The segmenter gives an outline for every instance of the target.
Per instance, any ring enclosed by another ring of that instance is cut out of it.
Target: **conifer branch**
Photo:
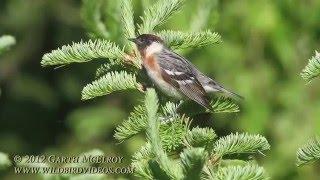
[[[147,166],[148,162],[142,163],[138,162],[134,162],[133,164],[132,162],[132,166],[135,168],[135,172],[134,174],[136,177],[148,180],[153,180],[153,177],[150,170],[148,164]]]
[[[141,161],[145,161],[146,162],[150,159],[154,157],[154,155],[152,153],[151,149],[151,145],[148,141],[144,146],[141,147],[139,151],[135,152],[133,156],[133,162]]]
[[[90,33],[92,35],[97,38],[108,39],[110,35],[106,28],[106,27],[102,20],[101,10],[103,2],[102,0],[83,0],[83,3],[81,11],[82,18],[84,22],[84,24],[86,28]]]
[[[314,161],[320,159],[320,139],[318,136],[309,140],[307,144],[298,149],[297,154],[297,165],[300,166]]]
[[[147,143],[138,150],[133,156],[132,165],[135,169],[135,176],[139,177],[140,178],[153,180],[152,175],[148,165],[148,161],[153,158],[154,158],[154,155],[152,155],[150,142]]]
[[[181,116],[176,115],[174,119],[169,122],[165,123],[161,123],[159,131],[159,133],[163,149],[167,152],[170,152],[181,149],[183,145],[183,141],[188,129],[189,123],[189,119],[184,116],[179,117]]]
[[[242,166],[230,166],[224,167],[219,169],[215,178],[215,179],[220,180],[229,180],[233,179],[242,180],[249,180],[247,179],[254,180],[261,180],[268,179],[265,174],[265,170],[263,168],[251,163],[246,164],[248,165]]]
[[[152,179],[166,180],[170,180],[172,179],[168,173],[160,167],[160,164],[156,161],[152,159],[148,161],[148,165],[152,175],[153,175],[153,178]]]
[[[124,37],[126,41],[129,38],[134,38],[135,36],[135,30],[134,19],[133,21],[134,16],[132,6],[132,0],[120,0],[120,6],[121,20],[123,28],[122,28],[124,32]],[[134,48],[133,47],[133,45],[131,42],[129,45],[130,49]]]
[[[156,35],[158,35],[163,39],[167,46],[168,46],[173,49],[177,49],[194,48],[205,46],[218,43],[221,42],[221,37],[218,33],[208,30],[201,32],[193,32],[189,33],[177,31],[165,30],[166,31],[161,31]]]
[[[139,0],[141,1],[141,5],[143,9],[146,9],[150,7],[151,5],[151,4],[155,3],[156,0]]]
[[[175,179],[179,179],[181,178],[181,174],[179,172],[179,168],[172,162],[169,159],[165,152],[163,151],[160,138],[159,131],[159,120],[157,116],[158,106],[158,99],[156,93],[154,89],[148,89],[146,93],[146,97],[145,104],[147,112],[148,118],[147,138],[151,145],[151,149],[153,153],[156,157],[156,159],[159,164],[159,166],[170,178]]]
[[[155,155],[161,160],[165,160],[166,159],[163,151],[161,147],[161,144],[159,134],[159,120],[157,116],[158,106],[158,99],[156,93],[154,89],[148,89],[146,93],[145,100],[145,104],[147,115],[148,124],[146,125],[148,126],[147,131],[147,137],[151,144],[152,151],[156,153]]]
[[[14,37],[9,35],[4,35],[0,37],[0,55],[4,52],[8,50],[9,48],[15,44],[16,44],[16,41]]]
[[[184,180],[193,180],[200,179],[201,173],[208,156],[208,153],[203,149],[205,148],[188,148],[190,149],[185,149],[180,156],[181,158],[182,169],[183,169]]]
[[[111,71],[120,71],[125,70],[124,64],[118,62],[113,60],[109,60],[110,62],[102,64],[96,71],[96,75],[95,73],[96,78],[98,78],[106,74]]]
[[[202,128],[196,127],[194,128],[186,134],[185,141],[185,142],[187,146],[198,147],[203,147],[207,150],[211,147],[214,141],[217,136],[212,128]]]
[[[162,112],[164,116],[168,116],[177,115],[177,111],[178,105],[174,103],[169,101],[169,102],[166,103],[162,108]]]
[[[213,101],[210,104],[212,108],[212,112],[215,113],[231,113],[238,112],[240,111],[239,106],[232,101],[232,99],[221,96],[218,98],[217,98]]]
[[[133,89],[138,89],[140,88],[140,84],[136,81],[136,76],[133,74],[128,73],[124,71],[119,71],[121,72],[110,72],[105,75],[99,79],[92,82],[92,83],[85,86],[82,91],[82,100],[86,100],[94,98],[100,96],[106,95],[116,91],[128,90]]]
[[[308,64],[306,66],[302,71],[300,74],[301,76],[305,81],[310,82],[317,77],[319,77],[320,75],[320,53],[316,51],[314,56],[310,59],[309,60]]]
[[[176,104],[170,102],[162,107],[162,112],[157,114],[162,123],[160,124],[159,131],[160,137],[162,144],[163,149],[167,152],[170,152],[175,150],[181,148],[183,144],[183,140],[188,128],[190,120],[184,116],[181,116],[175,112]],[[140,105],[135,107],[133,112],[132,112],[127,120],[123,121],[123,123],[116,128],[116,131],[114,136],[118,141],[122,142],[127,139],[128,139],[137,134],[145,130],[147,122],[146,107],[141,105]]]
[[[131,112],[127,120],[124,120],[122,124],[117,127],[116,130],[114,137],[119,141],[122,142],[127,139],[139,133],[140,132],[145,129],[147,121],[146,110],[147,109],[143,106],[140,105],[135,107],[133,112]]]
[[[116,45],[106,40],[97,39],[93,41],[91,39],[87,42],[74,43],[71,45],[65,45],[58,49],[44,55],[42,59],[41,64],[43,66],[60,65],[64,65],[76,62],[79,63],[87,62],[99,58],[104,58],[116,60],[120,63],[126,59],[126,54]]]
[[[238,133],[234,134],[231,134],[227,136],[221,138],[217,141],[216,141],[214,145],[214,152],[220,156],[223,156],[227,154],[248,153],[253,153],[260,152],[270,149],[270,146],[266,138],[260,135],[250,135],[246,133],[239,134]]]
[[[218,170],[213,166],[209,166],[208,162],[203,168],[203,171],[201,175],[201,179],[204,180],[216,180],[216,172],[214,171]]]
[[[140,18],[142,19],[142,25],[139,25],[139,30],[140,34],[148,33],[152,33],[155,27],[156,27],[164,23],[171,15],[180,10],[185,0],[158,0],[157,3],[148,9],[144,11],[144,16]]]

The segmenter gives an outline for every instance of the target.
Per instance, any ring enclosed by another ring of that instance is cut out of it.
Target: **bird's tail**
[[[239,100],[243,100],[244,98],[244,97],[238,94],[228,90],[222,87],[221,87],[220,91],[228,95],[229,96],[230,96]]]
[[[219,92],[224,93],[228,96],[230,96],[234,98],[239,100],[243,100],[245,98],[233,92],[228,90],[214,80],[206,76],[202,73],[197,70],[198,77],[197,75],[197,77],[207,93],[214,92]]]
[[[226,95],[239,100],[243,100],[244,98],[244,97],[227,89],[220,85],[216,82],[214,80],[210,79],[212,81],[207,82],[204,87],[207,92],[220,92],[226,94]]]

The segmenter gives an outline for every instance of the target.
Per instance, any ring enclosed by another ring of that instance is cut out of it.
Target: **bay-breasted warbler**
[[[242,97],[226,89],[215,81],[202,73],[190,62],[188,60],[174,52],[166,46],[163,40],[158,36],[150,34],[143,34],[135,38],[128,39],[135,43],[139,51],[143,61],[143,66],[146,70],[149,77],[156,86],[167,95],[174,97],[178,99],[182,99],[186,97],[196,102],[206,108],[211,109],[209,102],[209,98],[207,93],[216,92],[221,92],[234,97],[242,98]]]

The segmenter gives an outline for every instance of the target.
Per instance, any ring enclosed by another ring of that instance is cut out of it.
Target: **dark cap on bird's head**
[[[156,42],[162,44],[164,43],[162,39],[159,37],[155,35],[151,34],[142,34],[135,38],[133,38],[127,39],[135,43],[139,49],[143,49],[147,47],[153,43],[154,42]]]

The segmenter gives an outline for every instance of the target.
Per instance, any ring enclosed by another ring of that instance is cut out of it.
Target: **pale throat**
[[[146,56],[155,55],[153,54],[158,53],[162,51],[163,47],[163,46],[162,44],[157,42],[154,42],[146,48],[145,53]]]

